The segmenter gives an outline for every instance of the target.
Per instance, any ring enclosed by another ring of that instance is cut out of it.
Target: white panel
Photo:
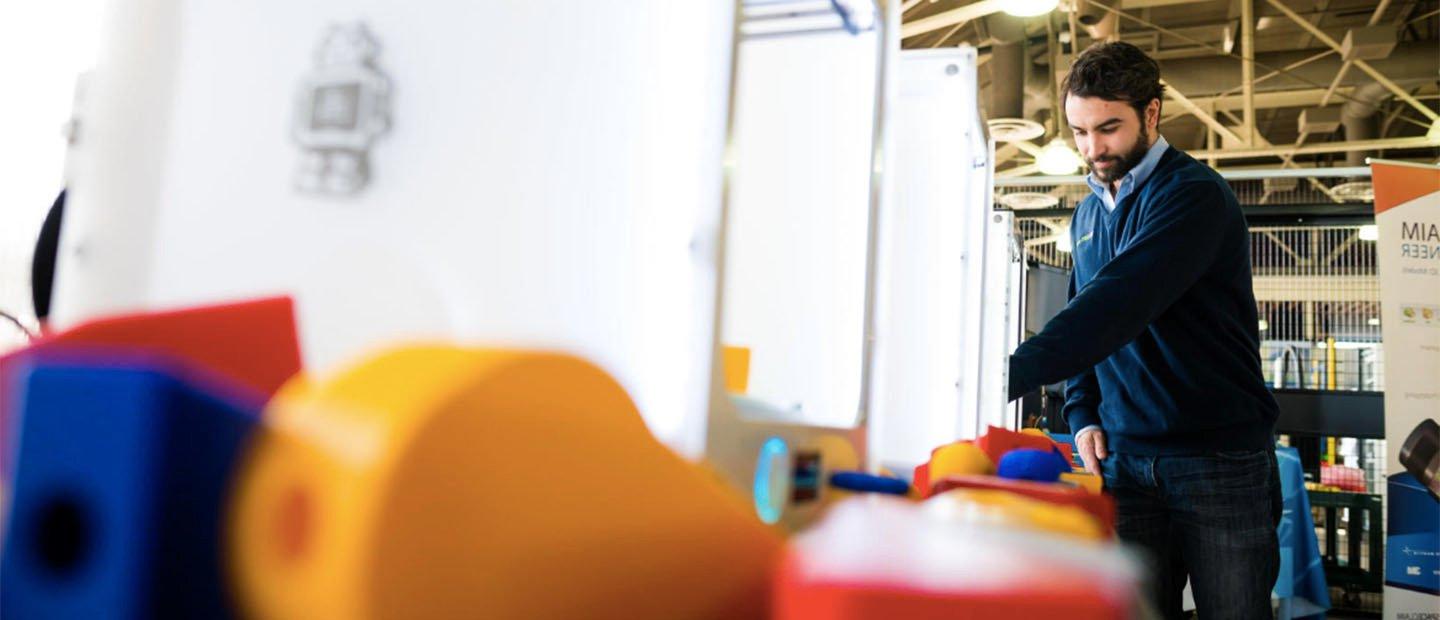
[[[983,246],[983,220],[989,201],[977,202],[977,177],[983,185],[985,153],[976,151],[976,135],[980,134],[974,49],[966,48],[902,52],[899,64],[899,97],[895,112],[893,174],[895,199],[881,224],[882,244],[878,289],[872,448],[880,462],[912,465],[928,460],[930,449],[961,436],[963,411],[975,412],[975,401],[961,402],[974,370],[966,366],[967,352],[979,350],[974,307],[981,293],[979,249]],[[979,177],[973,171],[978,159]]]
[[[869,31],[854,35],[836,30],[831,33],[748,39],[740,46],[736,96],[733,189],[728,211],[722,343],[751,348],[749,395],[770,405],[793,423],[847,428],[856,424],[861,396],[876,78],[877,32]]]
[[[131,0],[121,2],[94,99],[108,104],[86,120],[94,132],[76,156],[86,160],[75,190],[75,226],[65,234],[56,312],[67,323],[117,309],[166,306],[281,292],[297,295],[306,362],[322,371],[392,341],[434,338],[568,350],[596,361],[626,384],[656,434],[689,451],[698,450],[709,382],[723,144],[733,40],[733,2],[576,3],[559,0],[481,3],[450,1],[195,2]],[[390,79],[390,128],[370,149],[371,184],[354,197],[302,193],[293,187],[304,153],[291,136],[296,102],[329,25],[362,19],[381,45],[375,65]]]

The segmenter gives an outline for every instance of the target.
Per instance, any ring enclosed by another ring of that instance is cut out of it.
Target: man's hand
[[[1100,461],[1108,456],[1108,450],[1106,444],[1106,436],[1103,430],[1097,428],[1081,433],[1076,439],[1078,451],[1086,471],[1098,476],[1101,475]]]

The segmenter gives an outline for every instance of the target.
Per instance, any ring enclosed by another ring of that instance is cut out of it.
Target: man
[[[1272,436],[1278,409],[1263,380],[1258,351],[1258,320],[1251,279],[1248,229],[1237,201],[1224,180],[1210,168],[1170,146],[1158,133],[1162,92],[1158,64],[1130,43],[1104,43],[1091,47],[1078,58],[1064,84],[1065,111],[1078,148],[1092,170],[1087,180],[1093,191],[1077,207],[1071,226],[1073,268],[1068,306],[1014,352],[1010,364],[1010,398],[1067,378],[1065,413],[1086,469],[1102,476],[1118,507],[1118,537],[1147,551],[1156,564],[1152,603],[1165,618],[1181,616],[1181,595],[1188,574],[1201,618],[1269,618],[1270,594],[1280,564],[1275,530],[1282,506]]]

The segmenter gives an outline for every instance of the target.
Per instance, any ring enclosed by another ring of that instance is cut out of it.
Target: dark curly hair
[[[1062,92],[1063,96],[1094,97],[1109,101],[1124,101],[1136,110],[1138,116],[1144,121],[1144,110],[1152,99],[1163,99],[1164,86],[1160,83],[1159,64],[1134,45],[1123,42],[1101,42],[1088,47],[1075,61],[1063,83]]]

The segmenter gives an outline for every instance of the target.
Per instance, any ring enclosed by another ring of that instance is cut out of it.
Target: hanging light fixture
[[[1037,164],[1043,173],[1049,175],[1065,175],[1072,174],[1078,171],[1083,162],[1078,154],[1072,149],[1061,138],[1055,138],[1041,150],[1037,158]]]

